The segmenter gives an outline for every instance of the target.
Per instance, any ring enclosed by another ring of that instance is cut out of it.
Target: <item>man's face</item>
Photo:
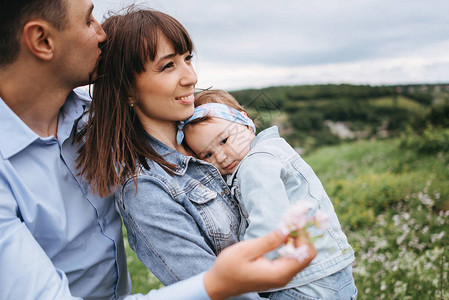
[[[93,5],[90,0],[68,0],[68,11],[65,29],[57,33],[55,53],[56,71],[60,73],[60,79],[71,88],[88,84],[90,80],[96,80],[96,70],[101,52],[99,48],[99,43],[104,42],[107,36],[98,22],[92,15]]]

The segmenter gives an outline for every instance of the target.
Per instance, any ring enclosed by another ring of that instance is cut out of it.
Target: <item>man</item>
[[[104,31],[92,15],[93,6],[90,0],[0,0],[0,17],[2,24],[0,31],[0,264],[0,299],[67,299],[76,298],[115,299],[127,297],[134,299],[219,299],[247,292],[282,286],[307,265],[314,256],[314,248],[310,246],[310,259],[302,264],[290,259],[280,259],[272,263],[262,257],[264,253],[280,245],[285,238],[275,233],[260,239],[237,244],[222,252],[212,269],[193,278],[148,294],[129,296],[130,286],[126,265],[120,217],[116,211],[112,197],[101,198],[93,194],[87,183],[76,175],[75,162],[78,146],[73,141],[73,135],[83,123],[82,117],[89,105],[89,96],[81,90],[72,91],[75,87],[92,83],[100,54],[99,44],[107,40]]]

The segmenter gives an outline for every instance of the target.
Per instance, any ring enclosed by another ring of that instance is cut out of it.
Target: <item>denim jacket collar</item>
[[[251,145],[250,149],[253,149],[254,149],[256,145],[264,141],[265,140],[273,138],[279,138],[278,126],[273,126],[264,130],[257,134]],[[251,152],[251,150],[250,151],[242,160],[232,174],[226,176],[225,179],[228,186],[232,186],[234,180],[242,162]]]
[[[195,158],[191,156],[187,156],[169,147],[152,136],[150,134],[146,133],[149,142],[155,151],[160,154],[167,162],[178,165],[174,173],[180,176],[184,175],[187,169],[190,160]]]
[[[277,126],[273,126],[271,127],[266,129],[261,132],[256,136],[254,140],[251,144],[251,149],[252,149],[259,143],[265,140],[272,138],[280,137],[279,135],[278,128]]]

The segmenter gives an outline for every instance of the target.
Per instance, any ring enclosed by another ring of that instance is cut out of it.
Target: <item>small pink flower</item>
[[[296,258],[300,262],[308,257],[307,246],[303,245],[297,248],[294,245],[294,239],[298,237],[305,237],[310,239],[310,235],[307,228],[315,227],[321,230],[326,230],[328,223],[328,215],[322,211],[316,210],[314,216],[310,212],[314,207],[310,202],[304,201],[300,201],[285,212],[280,222],[279,229],[285,234],[290,236],[287,244],[279,250],[280,256]]]
[[[288,234],[293,231],[297,231],[306,228],[306,227],[310,221],[310,217],[308,215],[309,210],[313,207],[311,203],[304,201],[302,201],[288,209],[284,214],[281,220],[280,228],[283,233]]]
[[[290,244],[287,244],[279,250],[280,256],[281,254],[284,258],[285,257],[293,258],[301,262],[303,261],[309,257],[308,252],[308,247],[305,245],[301,246],[297,248]]]
[[[327,214],[320,210],[318,210],[315,214],[313,218],[314,218],[314,226],[322,230],[326,230],[328,226],[328,221],[329,217]]]

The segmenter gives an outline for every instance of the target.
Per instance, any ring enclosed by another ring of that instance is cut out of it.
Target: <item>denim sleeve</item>
[[[137,190],[132,180],[125,185],[118,199],[119,208],[127,229],[129,243],[132,249],[136,252],[138,257],[151,272],[166,286],[206,271],[211,268],[216,258],[215,253],[202,234],[194,218],[185,207],[189,201],[184,195],[180,195],[175,199],[171,196],[169,188],[155,178],[149,177],[140,177]],[[242,295],[233,299],[260,299],[256,293]]]
[[[3,188],[4,182],[0,182],[0,288],[0,299],[36,299],[37,294],[42,299],[81,299],[72,296],[70,292],[67,278],[63,271],[56,268],[27,228],[17,215],[17,205],[13,196]]]
[[[284,171],[284,166],[282,162],[269,153],[256,153],[249,156],[243,161],[237,174],[241,196],[241,200],[244,204],[248,212],[249,218],[249,224],[245,233],[245,239],[250,239],[262,236],[269,233],[277,227],[284,212],[290,205],[283,179]]]

